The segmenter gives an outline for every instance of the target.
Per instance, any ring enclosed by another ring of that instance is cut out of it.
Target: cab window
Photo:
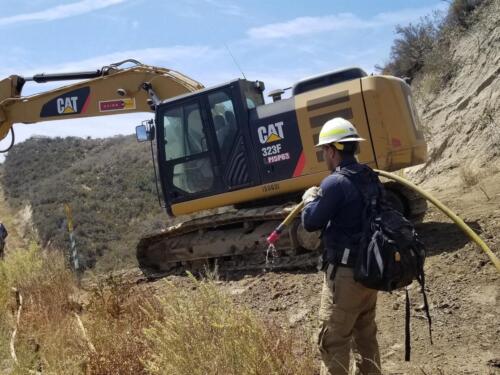
[[[164,118],[165,149],[166,161],[189,156],[208,150],[206,139],[203,129],[203,124],[199,107],[197,103],[171,109],[165,113]]]
[[[165,156],[167,161],[172,161],[173,165],[172,181],[172,185],[184,191],[192,194],[210,190],[213,186],[214,182],[214,177],[212,165],[208,152],[208,148],[201,115],[198,103],[192,103],[165,111],[164,118]],[[187,157],[193,157],[186,160]]]
[[[256,107],[264,104],[264,100],[261,92],[257,90],[254,86],[246,85],[244,88],[244,94],[247,106],[248,109],[252,109]]]
[[[231,150],[235,140],[237,131],[237,125],[233,102],[227,93],[223,91],[219,91],[208,95],[211,114],[217,140],[219,147],[222,160],[224,161],[229,159]]]

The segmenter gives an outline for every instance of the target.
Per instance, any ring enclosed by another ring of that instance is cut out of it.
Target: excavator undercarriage
[[[187,271],[194,272],[203,272],[207,269],[216,269],[221,274],[246,271],[255,272],[266,270],[286,270],[310,268],[316,266],[322,250],[320,232],[309,233],[303,228],[298,217],[281,236],[276,245],[276,251],[269,253],[266,238],[290,212],[298,202],[289,202],[288,204],[242,209],[227,207],[185,219],[163,231],[145,236],[139,242],[137,248],[137,259],[142,272],[149,278],[156,278],[171,274],[183,274]],[[393,182],[384,182],[389,202],[416,223],[421,221],[427,208],[427,202],[413,191]]]

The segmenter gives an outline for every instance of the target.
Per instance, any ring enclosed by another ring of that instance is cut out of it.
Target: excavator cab
[[[156,124],[159,165],[161,181],[168,212],[172,215],[171,205],[209,196],[213,196],[256,184],[258,180],[252,157],[248,122],[249,110],[264,104],[263,92],[264,86],[262,82],[255,82],[239,79],[228,83],[162,102],[156,109]]]
[[[411,105],[411,94],[405,82],[394,77],[368,76],[360,68],[350,68],[302,80],[295,85],[291,97],[284,99],[277,97],[274,102],[265,104],[263,96],[264,84],[259,81],[253,82],[241,79],[168,99],[155,105],[155,118],[160,180],[168,214],[176,216],[213,208],[234,205],[241,207],[250,207],[261,203],[278,204],[296,200],[299,193],[308,187],[319,183],[330,172],[315,146],[321,126],[330,118],[343,117],[353,122],[366,142],[360,145],[359,160],[371,166],[391,170],[424,162],[426,155],[426,147]]]

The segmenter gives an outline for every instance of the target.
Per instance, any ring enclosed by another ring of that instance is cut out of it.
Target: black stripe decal
[[[326,107],[331,106],[349,101],[349,96],[347,90],[341,92],[333,94],[323,97],[311,100],[307,102],[307,111],[311,111]]]
[[[336,111],[327,113],[322,115],[316,116],[310,118],[311,128],[322,127],[325,123],[327,121],[336,117],[341,117],[345,119],[351,119],[353,118],[353,114],[351,108],[347,108],[340,110]]]

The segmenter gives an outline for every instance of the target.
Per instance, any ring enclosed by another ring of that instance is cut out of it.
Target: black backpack
[[[424,264],[426,253],[424,244],[420,241],[412,223],[405,218],[402,213],[393,208],[385,199],[385,191],[376,173],[369,167],[363,166],[361,170],[355,171],[343,168],[336,172],[348,178],[358,190],[364,199],[363,228],[354,263],[354,280],[369,288],[389,292],[408,286],[415,279],[420,285],[424,303],[424,309],[428,320],[430,340],[432,345],[431,321],[425,287]],[[410,301],[406,287],[405,360],[410,361]]]

